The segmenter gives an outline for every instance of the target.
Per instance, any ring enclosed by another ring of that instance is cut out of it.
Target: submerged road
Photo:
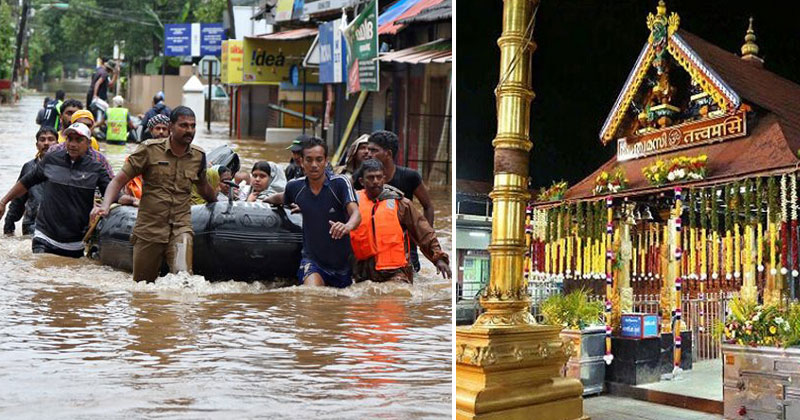
[[[426,261],[414,285],[362,283],[345,290],[293,287],[276,289],[262,283],[210,282],[199,276],[169,275],[152,284],[134,284],[129,273],[114,270],[87,259],[74,260],[50,255],[31,255],[29,238],[21,237],[18,223],[17,236],[0,239],[0,418],[401,418],[405,419],[450,418],[451,406],[451,290],[448,282],[436,276],[434,266]],[[34,156],[35,117],[44,97],[27,95],[19,104],[0,108],[0,191],[3,195],[15,181],[23,163]],[[233,142],[245,168],[264,158],[284,163],[289,159],[283,146],[267,146],[263,141],[243,140]],[[450,189],[434,190],[439,238],[446,250],[451,249]],[[206,150],[229,142],[226,125],[213,125],[211,134],[200,128],[195,142]],[[101,145],[116,171],[135,145],[114,147]],[[85,94],[69,95],[81,99]]]

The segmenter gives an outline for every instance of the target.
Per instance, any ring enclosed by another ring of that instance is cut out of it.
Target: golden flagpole
[[[582,387],[579,380],[561,377],[560,373],[568,357],[568,348],[559,337],[560,327],[538,325],[530,312],[530,301],[523,273],[525,207],[530,197],[527,187],[531,142],[529,137],[530,107],[534,95],[531,89],[531,56],[535,48],[532,38],[535,13],[539,0],[504,0],[502,35],[497,41],[501,51],[500,66],[500,81],[496,90],[497,106],[497,132],[494,142],[494,186],[490,196],[493,201],[492,235],[489,250],[491,257],[490,282],[479,301],[486,311],[470,327],[458,327],[456,335],[456,411],[458,419],[525,419],[554,420],[583,418],[582,401]]]

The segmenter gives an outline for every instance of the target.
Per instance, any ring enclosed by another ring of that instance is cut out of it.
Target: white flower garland
[[[797,174],[793,173],[791,176],[791,216],[793,221],[798,221],[797,196]],[[796,267],[792,271],[792,276],[797,277],[800,273]],[[790,235],[794,236],[794,231],[790,229]],[[797,264],[797,261],[792,261],[792,265]],[[796,247],[799,245],[795,242],[794,246]],[[788,257],[793,258],[794,253]]]
[[[781,176],[781,201],[780,205],[781,213],[781,221],[784,226],[787,222],[788,216],[787,208],[788,204],[787,195],[787,175],[785,174]],[[778,257],[780,260],[778,264],[780,267],[780,272],[782,275],[786,275],[788,271],[787,267],[782,266],[783,260],[782,255]],[[783,244],[781,247],[781,254],[782,252]]]

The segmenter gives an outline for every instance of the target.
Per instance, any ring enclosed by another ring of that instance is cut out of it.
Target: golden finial
[[[755,43],[756,37],[753,27],[753,17],[750,17],[749,22],[749,26],[745,38],[745,44],[741,47],[742,59],[749,60],[755,60],[760,62],[764,61],[758,56],[759,50],[759,46]]]
[[[663,40],[664,36],[669,37],[678,29],[680,21],[678,14],[674,12],[667,18],[667,10],[665,0],[659,0],[657,8],[657,14],[653,15],[652,13],[648,14],[646,21],[647,26],[651,33],[649,40],[650,44],[656,41]]]
[[[667,10],[665,1],[663,0],[659,0],[659,2],[657,8],[657,14],[661,16],[666,16],[666,10]]]

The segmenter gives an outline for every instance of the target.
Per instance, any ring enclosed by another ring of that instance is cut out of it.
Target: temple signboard
[[[617,161],[624,161],[700,145],[745,136],[747,131],[745,111],[741,110],[733,114],[678,125],[631,138],[622,138],[618,140],[617,155]]]

